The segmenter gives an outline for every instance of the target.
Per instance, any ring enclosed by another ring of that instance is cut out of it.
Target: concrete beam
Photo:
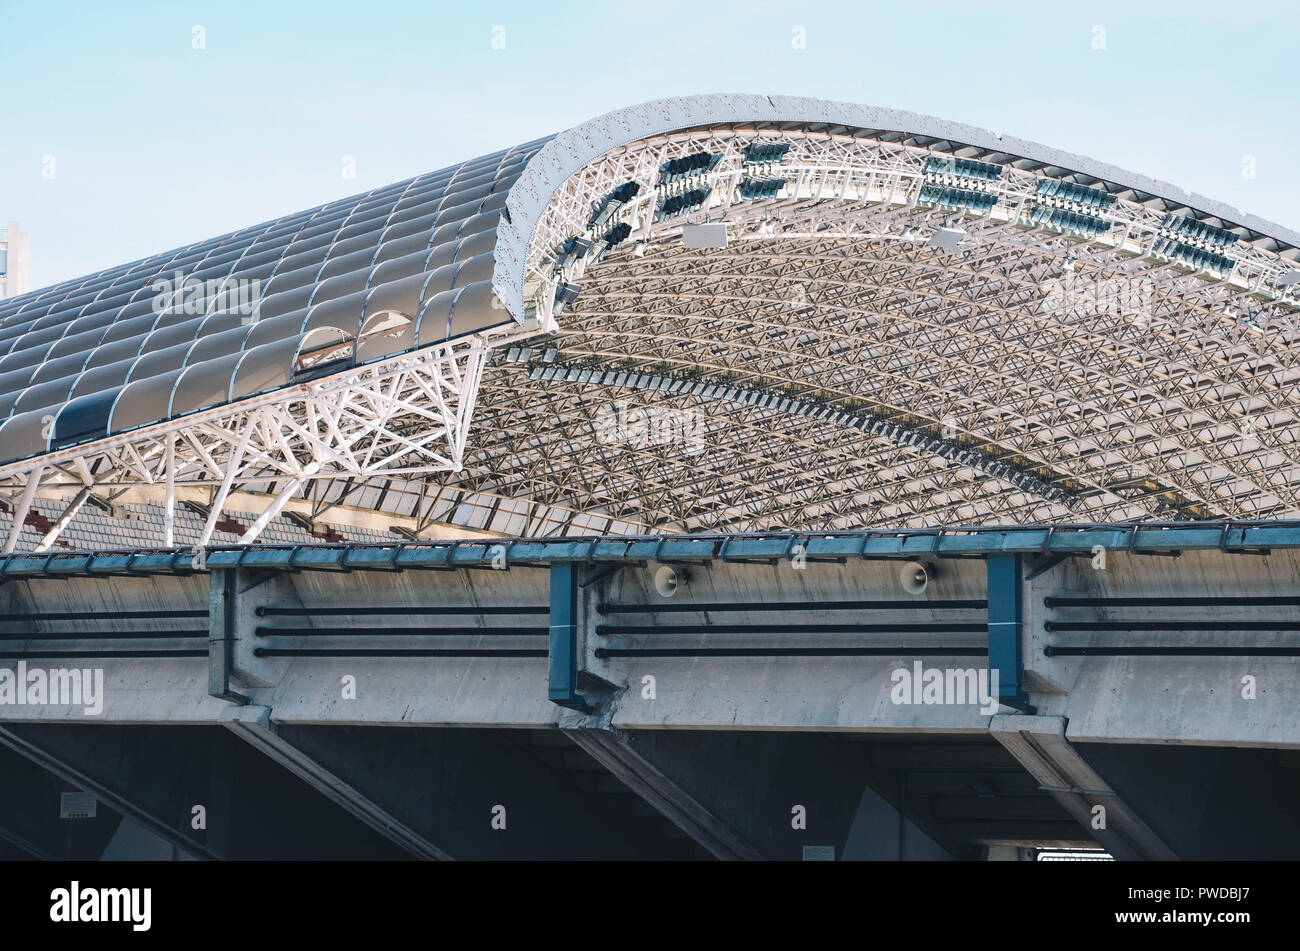
[[[1080,824],[1092,837],[1117,859],[1170,860],[1178,857],[1123,799],[1088,764],[1065,736],[1065,719],[1058,717],[1014,715],[993,717],[989,731]]]
[[[1300,857],[1300,753],[1291,750],[1074,742],[1073,747],[1098,771],[1130,806],[1145,816],[1156,833],[1173,845],[1181,859],[1202,861],[1280,860],[1294,861]]]
[[[984,734],[988,718],[977,704],[898,704],[891,699],[895,672],[922,658],[928,667],[986,667],[988,637],[985,565],[973,558],[945,562],[920,596],[909,595],[900,582],[898,561],[744,563],[721,561],[676,566],[679,583],[670,595],[661,593],[654,582],[660,563],[630,564],[580,590],[579,670],[626,689],[608,709],[611,725],[631,731],[683,728],[708,730],[749,729],[917,733]],[[838,646],[887,651],[873,654],[817,654]],[[753,652],[740,655],[724,653],[734,649]],[[876,605],[868,608],[843,607],[863,603]],[[788,606],[769,611],[774,602]]]
[[[78,637],[88,631],[133,630],[201,630],[205,623],[201,619],[166,617],[177,612],[204,610],[207,602],[208,578],[199,575],[64,579],[13,579],[0,586],[0,614],[7,637],[0,639],[0,650],[28,656],[28,668],[102,670],[102,712],[92,716],[95,723],[213,723],[225,704],[206,695],[207,663],[205,657],[124,657],[76,656],[78,652],[188,648],[203,649],[202,634],[190,641],[131,638]],[[53,704],[6,705],[0,708],[5,722],[91,722],[81,707]],[[16,670],[19,657],[0,658],[0,667]],[[112,615],[135,611],[139,617],[114,620]],[[81,615],[70,619],[60,618],[60,614]]]
[[[133,819],[180,850],[207,859],[392,859],[404,855],[311,789],[220,727],[180,727],[7,723],[0,727],[0,743]]]
[[[285,741],[271,721],[269,707],[255,706],[234,706],[223,712],[221,720],[236,735],[382,835],[417,857],[434,860],[449,860],[450,855],[297,747]]]
[[[94,818],[60,818],[61,794],[81,791],[5,745],[0,747],[0,842],[5,842],[17,853],[43,860],[74,860],[85,861],[99,859],[123,819],[118,813],[99,803]]]
[[[809,732],[669,730],[626,731],[590,723],[565,727],[565,735],[711,854],[725,860],[753,859],[793,860],[827,853],[836,858],[898,858],[904,843],[899,830],[906,828],[907,858],[947,858],[946,850],[907,817],[899,817],[898,801],[872,765],[867,747],[829,735]]]
[[[413,855],[428,859],[585,860],[675,859],[689,857],[682,843],[665,837],[663,817],[629,809],[632,796],[624,789],[605,786],[599,768],[565,743],[560,747],[544,742],[553,731],[281,724],[256,708],[230,709],[226,725],[252,746],[284,766],[354,816]]]
[[[1119,551],[1069,560],[1027,583],[1029,610],[1024,657],[1027,684],[1040,715],[1066,717],[1070,742],[1167,745],[1300,748],[1300,718],[1295,717],[1295,698],[1300,685],[1296,657],[1247,652],[1286,650],[1295,646],[1295,606],[1286,602],[1300,594],[1294,580],[1300,576],[1300,551],[1276,548],[1264,556],[1187,550],[1178,559]],[[1179,656],[1159,650],[1226,648],[1247,651],[1238,655]],[[1148,654],[1113,653],[1113,647],[1154,651]],[[1083,648],[1100,653],[1069,653]]]
[[[765,857],[748,839],[711,811],[634,749],[632,738],[624,732],[610,729],[580,729],[565,730],[570,739],[617,778],[715,857],[724,860],[760,860]]]
[[[547,657],[449,657],[257,656],[264,648],[408,648],[418,644],[445,648],[546,647],[545,640],[500,637],[493,628],[546,625],[542,616],[511,617],[493,613],[504,609],[548,604],[548,572],[526,568],[432,572],[368,572],[363,575],[324,571],[275,574],[253,588],[242,584],[237,597],[233,662],[236,688],[254,703],[273,708],[276,723],[427,726],[552,727],[562,711],[547,699]],[[310,637],[318,627],[377,626],[389,624],[407,631],[418,624],[429,637],[436,637],[439,626],[482,626],[483,636],[459,636],[430,641],[397,634],[350,639]],[[257,616],[258,607],[300,609],[306,607],[337,611],[355,608],[359,614],[285,618]],[[414,610],[411,618],[394,619],[364,614],[366,606]],[[303,629],[304,637],[256,637],[258,626],[282,630]],[[425,614],[431,605],[467,613],[438,617]],[[340,687],[345,677],[356,686],[345,698]],[[480,618],[472,613],[479,606],[488,612]]]

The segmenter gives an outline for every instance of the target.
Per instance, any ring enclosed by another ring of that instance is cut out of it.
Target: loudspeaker
[[[900,583],[905,591],[914,596],[919,596],[925,592],[931,577],[931,570],[919,562],[908,562],[902,568],[900,575]]]
[[[685,583],[685,578],[680,578],[677,572],[672,566],[664,565],[657,569],[654,576],[654,586],[659,595],[666,598],[670,598],[674,596],[679,586]]]

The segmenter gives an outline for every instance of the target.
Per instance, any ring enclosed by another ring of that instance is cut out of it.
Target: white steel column
[[[164,519],[164,547],[170,548],[175,547],[174,533],[175,523],[175,433],[168,433],[166,438],[164,463],[166,484]]]
[[[91,487],[84,487],[68,506],[57,521],[45,535],[35,549],[38,554],[48,551],[72,519],[80,510],[91,495]]]
[[[214,500],[198,544],[200,548],[207,545],[213,533],[241,463],[245,451],[256,428],[250,419],[246,423],[243,434],[240,438],[226,465],[226,471],[219,490]]]
[[[45,466],[38,466],[30,472],[19,503],[13,513],[13,522],[4,549],[5,554],[13,553],[30,509],[36,491],[45,470]]]
[[[304,468],[301,475],[290,480],[239,539],[239,544],[243,545],[250,544],[256,539],[274,517],[276,517],[296,491],[300,488],[304,481],[319,469],[319,463],[313,462]]]

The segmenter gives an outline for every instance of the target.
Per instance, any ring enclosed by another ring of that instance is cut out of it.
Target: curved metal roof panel
[[[668,99],[614,111],[559,135],[0,303],[0,480],[13,494],[76,499],[105,485],[153,499],[163,483],[213,507],[205,540],[232,485],[253,486],[275,507],[313,481],[347,480],[339,493],[315,490],[319,506],[349,504],[406,519],[417,533],[432,519],[499,533],[810,529],[942,523],[1293,516],[1300,511],[1299,397],[1300,234],[1161,182],[1059,150],[912,113],[800,98],[720,95]],[[168,463],[173,439],[215,420],[180,472]],[[266,431],[243,440],[255,417]]]
[[[313,366],[312,354],[322,348],[334,361],[365,362],[447,339],[484,325],[480,295],[434,302],[442,292],[489,284],[495,232],[509,190],[541,143],[528,144],[192,245],[0,302],[0,463],[99,438],[290,385]],[[490,322],[509,322],[507,313],[487,317]]]

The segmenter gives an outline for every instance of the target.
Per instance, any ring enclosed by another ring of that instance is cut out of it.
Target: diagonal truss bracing
[[[244,486],[270,486],[276,493],[269,506],[240,540],[251,543],[292,496],[309,483],[334,480],[419,479],[441,472],[457,472],[464,464],[477,394],[490,347],[519,335],[513,325],[415,351],[246,400],[1,467],[0,484],[16,496],[5,552],[12,552],[36,496],[75,494],[72,504],[41,540],[40,550],[48,550],[88,498],[109,498],[123,490],[152,489],[164,507],[167,544],[173,544],[177,488],[202,487],[212,492],[200,545],[208,544],[231,492]]]

